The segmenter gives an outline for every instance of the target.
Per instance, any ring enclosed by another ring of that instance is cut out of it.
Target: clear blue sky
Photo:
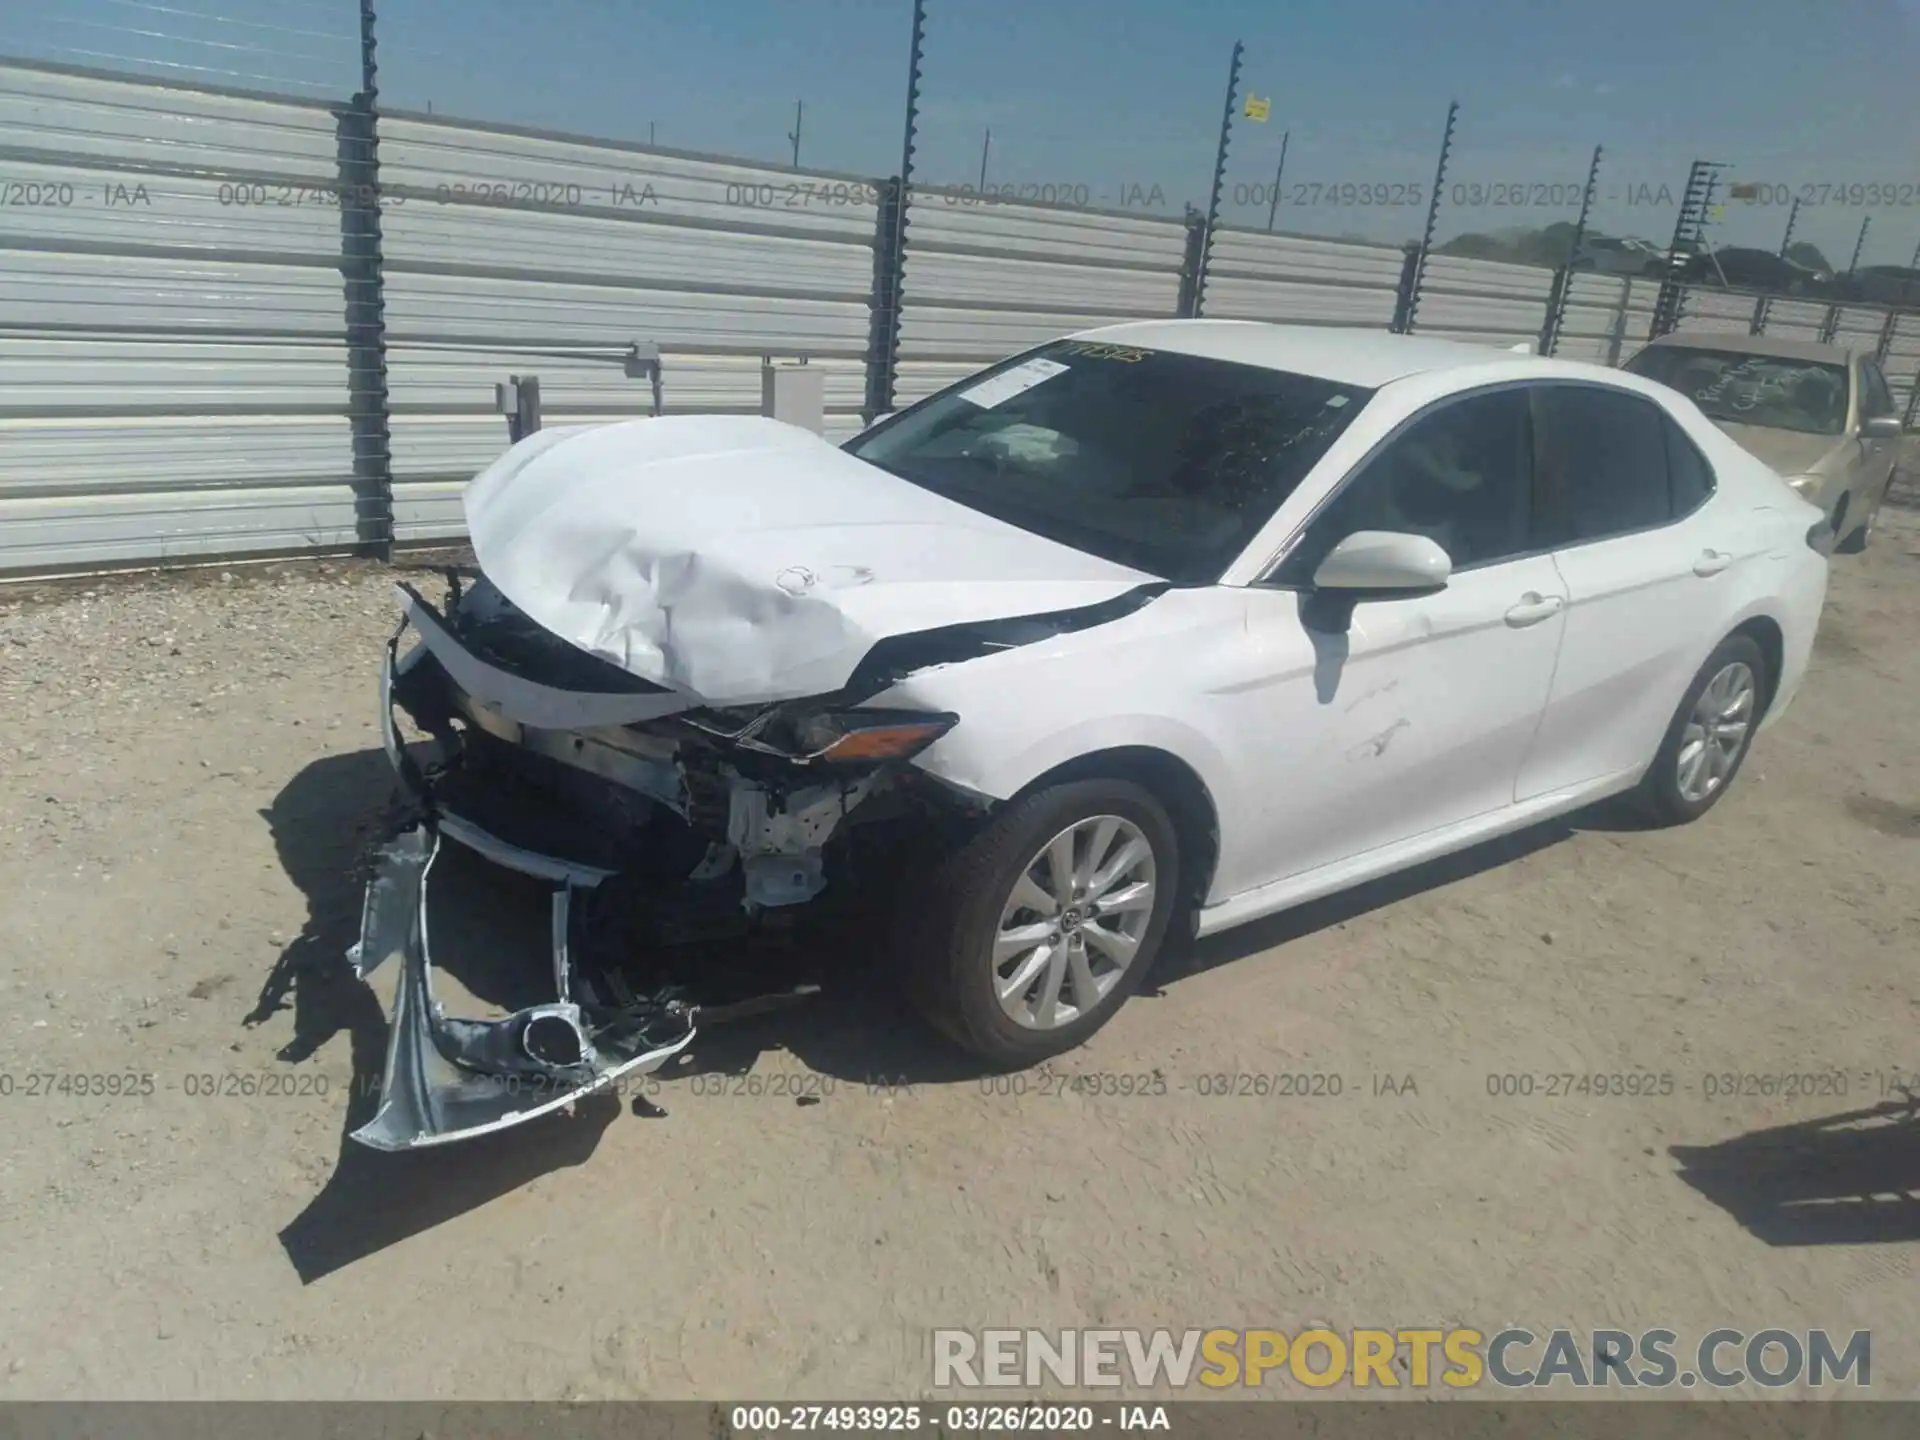
[[[1228,174],[1228,219],[1265,223],[1265,204],[1231,205],[1235,188],[1265,184],[1290,129],[1287,184],[1430,184],[1446,102],[1462,103],[1451,181],[1578,187],[1594,144],[1607,146],[1596,224],[1665,240],[1686,166],[1695,156],[1733,162],[1737,178],[1788,185],[1876,182],[1907,186],[1906,202],[1876,208],[1863,261],[1906,264],[1920,236],[1920,0],[1299,0],[929,0],[918,177],[947,183],[977,180],[983,132],[992,127],[989,181],[1083,187],[1093,203],[1117,204],[1124,188],[1160,189],[1169,209],[1205,201],[1231,42],[1246,42],[1243,89],[1273,102],[1268,124],[1237,121]],[[806,100],[802,164],[879,175],[899,164],[911,0],[383,0],[379,7],[382,97],[396,106],[643,141],[784,162],[796,99]],[[0,52],[163,73],[316,95],[348,93],[357,82],[357,0],[49,0],[0,13]],[[1424,210],[1281,205],[1281,228],[1397,240],[1418,231]],[[1797,233],[1844,265],[1865,210],[1834,202],[1803,210]],[[1442,210],[1441,235],[1571,219],[1571,206]],[[1777,244],[1786,210],[1734,203],[1719,226],[1720,243]]]

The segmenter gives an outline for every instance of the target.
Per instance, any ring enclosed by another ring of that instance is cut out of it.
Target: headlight
[[[907,758],[926,748],[957,723],[957,715],[852,710],[816,714],[799,721],[794,728],[801,758],[834,761],[877,761]]]
[[[1798,494],[1805,496],[1811,492],[1819,490],[1823,483],[1822,478],[1816,475],[1796,475],[1787,477],[1787,482]]]

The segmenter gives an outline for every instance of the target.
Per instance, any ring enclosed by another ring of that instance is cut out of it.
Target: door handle
[[[1703,551],[1692,567],[1694,574],[1703,578],[1718,574],[1729,566],[1734,558],[1730,553],[1710,550]]]
[[[1564,606],[1564,599],[1559,596],[1542,596],[1537,592],[1529,591],[1518,602],[1505,613],[1506,624],[1514,628],[1523,628],[1543,621],[1558,613]]]

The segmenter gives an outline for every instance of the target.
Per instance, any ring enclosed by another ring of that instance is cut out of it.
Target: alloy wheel
[[[1156,892],[1156,860],[1151,843],[1139,827],[1124,817],[1108,814],[1081,819],[1054,836],[1023,865],[1005,902],[993,944],[991,967],[996,998],[1006,1015],[1024,1028],[1042,1030],[1058,1029],[1080,1019],[1106,997],[1132,964],[1152,916]]]
[[[1676,786],[1683,800],[1696,804],[1712,796],[1727,781],[1747,742],[1754,717],[1757,688],[1753,671],[1745,662],[1733,661],[1717,672],[1698,696],[1686,723],[1676,763]]]

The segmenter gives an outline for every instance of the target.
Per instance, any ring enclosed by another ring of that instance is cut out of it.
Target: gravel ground
[[[1054,1074],[983,1083],[884,997],[856,987],[708,1038],[659,1085],[660,1118],[611,1101],[448,1152],[385,1158],[343,1142],[385,1046],[379,997],[336,967],[358,920],[356,861],[392,790],[372,705],[377,655],[393,623],[388,571],[348,561],[120,577],[0,592],[0,950],[0,1394],[9,1397],[897,1397],[925,1391],[935,1325],[1501,1325],[1873,1329],[1875,1394],[1920,1397],[1917,1128],[1795,1132],[1759,1154],[1743,1135],[1876,1106],[1890,1077],[1920,1069],[1920,986],[1914,979],[1920,845],[1920,521],[1895,511],[1867,556],[1841,559],[1808,687],[1713,815],[1685,830],[1644,833],[1605,813],[1577,817],[1201,945]],[[1491,1096],[1490,1074],[1670,1073],[1670,1096]],[[1341,1095],[1310,1099],[1208,1094],[1223,1072],[1338,1076]],[[1707,1075],[1837,1074],[1845,1094],[1707,1096]],[[152,1075],[151,1094],[38,1093],[33,1076]]]

